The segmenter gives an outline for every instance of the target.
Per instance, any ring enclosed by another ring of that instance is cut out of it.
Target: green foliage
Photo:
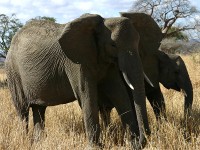
[[[188,36],[184,33],[180,31],[179,31],[178,27],[171,27],[168,32],[168,33],[170,36],[170,38],[175,38],[175,40],[183,40],[188,41]]]
[[[35,20],[48,20],[54,22],[56,22],[56,19],[53,17],[42,16],[41,18],[41,16],[37,16],[37,17],[31,19],[28,21]]]
[[[4,51],[6,55],[8,51],[11,43],[12,38],[17,31],[19,29],[24,25],[18,20],[20,19],[17,19],[15,14],[13,14],[10,16],[8,16],[4,14],[0,14],[0,49]]]

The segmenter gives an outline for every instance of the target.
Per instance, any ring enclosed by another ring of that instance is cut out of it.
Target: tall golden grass
[[[33,129],[32,113],[30,112],[29,130],[28,136],[25,132],[24,126],[19,119],[12,103],[10,93],[5,83],[6,77],[4,70],[0,68],[0,150],[26,150],[30,149],[33,150],[42,150],[46,149],[51,150],[64,150],[73,149],[77,150],[86,149],[87,141],[84,129],[81,110],[76,102],[64,105],[61,105],[47,108],[46,115],[46,125],[45,130],[46,136],[42,138],[39,142],[31,144],[31,140]],[[162,150],[167,149],[174,150],[172,149],[187,150],[195,150],[200,149],[200,77],[200,54],[191,54],[193,55],[182,56],[187,66],[192,82],[194,90],[194,101],[192,113],[192,117],[188,119],[188,123],[185,125],[183,118],[183,105],[184,101],[183,94],[172,90],[168,90],[162,87],[162,90],[165,98],[167,111],[167,120],[161,119],[161,121],[157,122],[151,107],[147,101],[147,104],[149,121],[152,133],[150,137],[148,137],[148,142],[145,148],[151,150],[157,149]],[[101,139],[104,145],[104,149],[119,150],[130,149],[130,143],[126,135],[123,135],[120,129],[121,125],[120,120],[115,110],[113,110],[111,115],[112,121],[108,129],[102,130]]]

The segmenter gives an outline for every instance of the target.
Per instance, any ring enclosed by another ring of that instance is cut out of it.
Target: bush
[[[170,53],[173,54],[177,53],[186,54],[196,53],[200,52],[200,42],[188,41],[175,40],[175,38],[170,38],[168,39],[163,39],[160,46],[160,49],[166,53]]]
[[[181,47],[181,43],[180,42],[176,42],[178,41],[174,39],[176,38],[170,38],[166,39],[163,39],[160,46],[160,49],[166,53],[170,53],[173,54],[177,53],[177,50]]]

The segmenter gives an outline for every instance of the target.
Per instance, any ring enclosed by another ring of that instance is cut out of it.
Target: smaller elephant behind
[[[160,51],[158,51],[159,67],[159,81],[165,88],[169,89],[173,89],[180,92],[181,90],[184,94],[185,101],[184,108],[184,116],[191,115],[190,112],[192,108],[193,98],[193,89],[191,81],[185,64],[183,60],[179,55],[171,54],[165,54],[164,52]],[[165,105],[163,103],[161,107],[165,107]]]

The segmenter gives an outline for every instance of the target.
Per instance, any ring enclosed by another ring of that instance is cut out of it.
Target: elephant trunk
[[[191,81],[186,67],[182,59],[179,59],[180,70],[180,74],[178,83],[180,88],[181,88],[183,92],[185,97],[184,112],[184,113],[185,118],[188,114],[190,117],[191,113],[192,106],[193,100],[193,89]]]
[[[193,101],[193,90],[191,82],[189,78],[188,79],[188,80],[184,82],[186,82],[183,88],[181,89],[184,91],[185,99],[184,110],[184,114],[185,116],[188,115],[190,116],[191,114],[192,105]]]
[[[150,132],[147,115],[146,106],[145,94],[144,83],[144,77],[143,73],[142,64],[139,58],[139,54],[137,52],[135,53],[128,51],[130,52],[121,52],[119,55],[118,60],[120,69],[122,72],[124,79],[130,88],[131,88],[133,96],[134,104],[136,112],[139,129],[140,133],[140,136],[139,143],[142,147],[146,143],[145,134],[144,135],[145,131],[146,131],[146,134],[150,134]],[[138,128],[136,129],[137,131],[138,129]],[[134,56],[137,55],[136,57]]]

